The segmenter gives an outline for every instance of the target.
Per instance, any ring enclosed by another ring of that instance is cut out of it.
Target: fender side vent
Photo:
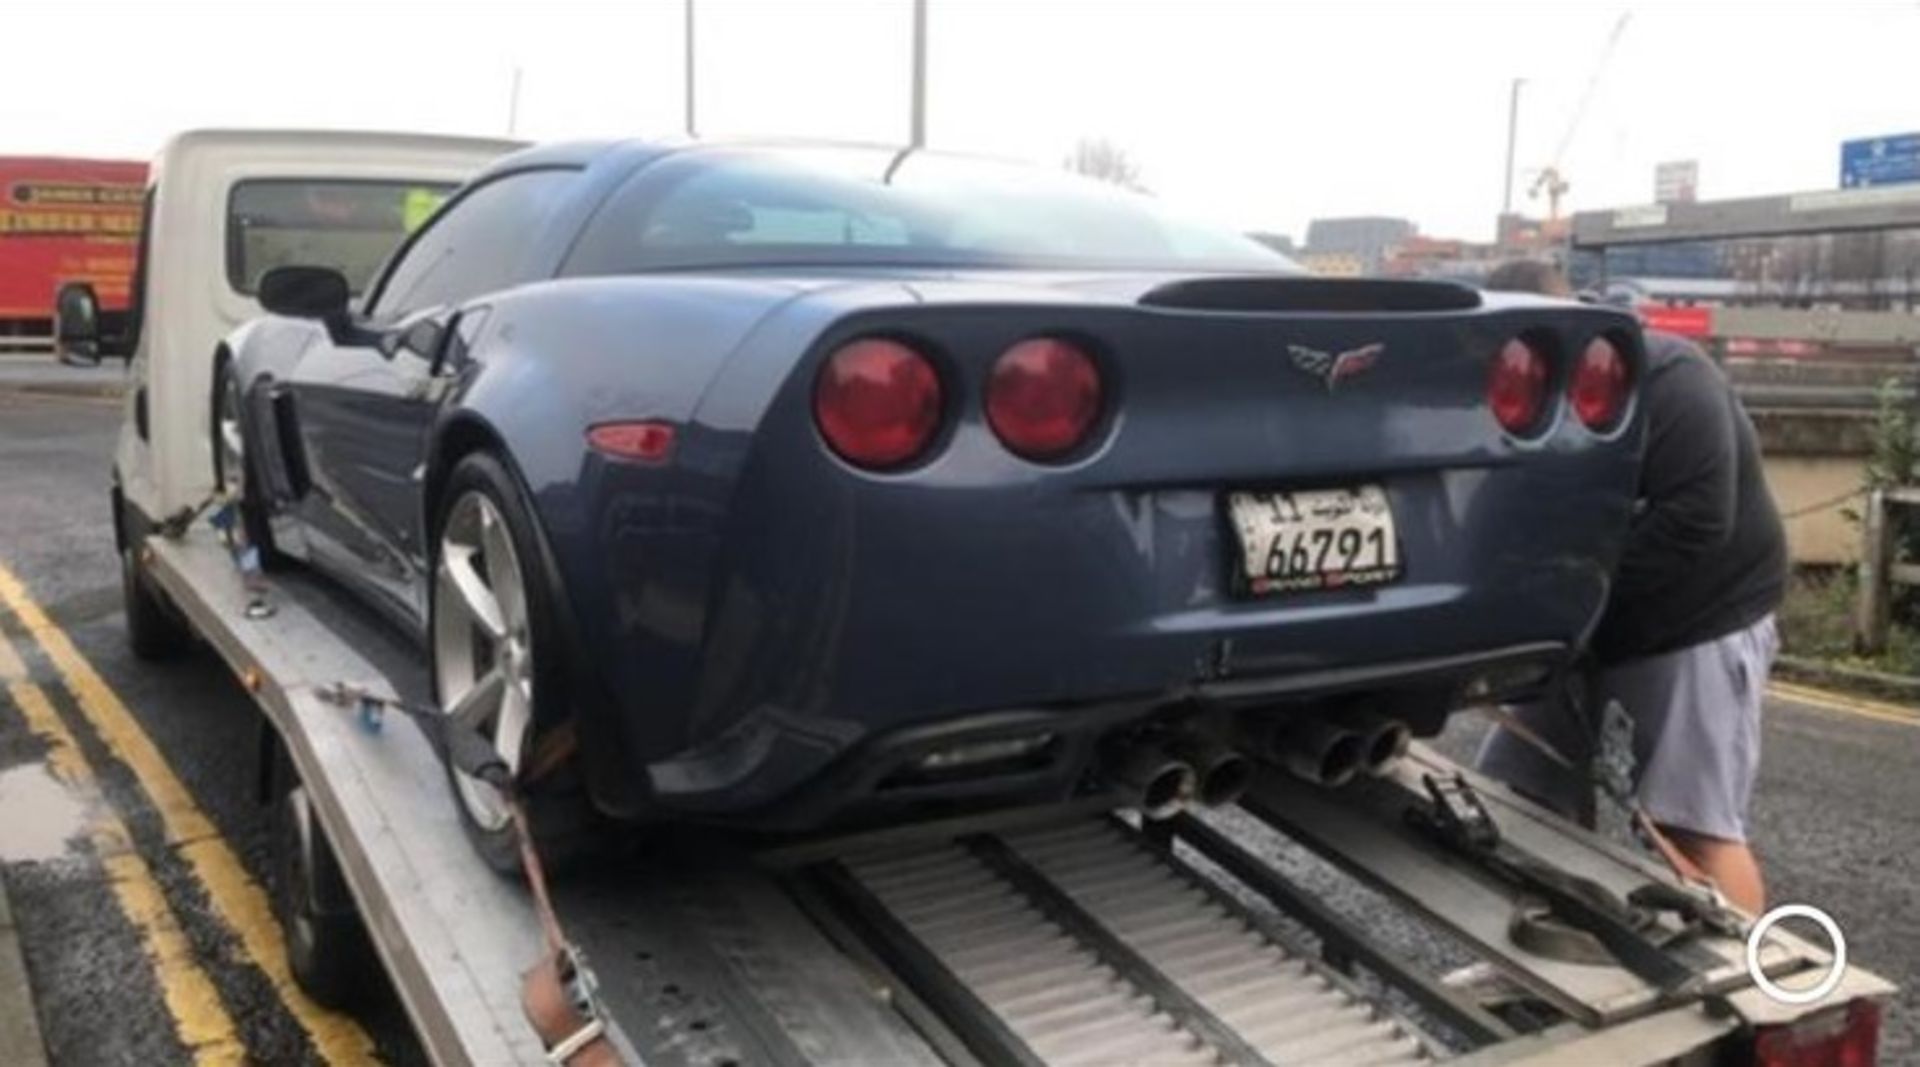
[[[275,388],[271,394],[278,447],[287,481],[288,501],[296,500],[304,496],[312,486],[298,424],[298,414],[292,396],[282,388]]]
[[[1220,277],[1177,281],[1157,287],[1139,298],[1140,306],[1193,310],[1235,312],[1434,312],[1471,310],[1482,305],[1480,294],[1470,287],[1444,282],[1294,277]]]

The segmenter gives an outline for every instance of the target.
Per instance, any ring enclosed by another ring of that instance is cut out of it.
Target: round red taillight
[[[1514,338],[1505,343],[1494,358],[1488,384],[1489,407],[1498,423],[1509,433],[1522,436],[1530,434],[1539,429],[1547,407],[1550,371],[1547,358],[1534,346],[1522,338]]]
[[[1626,411],[1631,392],[1631,376],[1627,360],[1616,345],[1606,337],[1595,337],[1587,346],[1573,369],[1569,385],[1569,398],[1572,409],[1583,424],[1596,431],[1605,431],[1614,427]]]
[[[916,458],[924,451],[940,427],[943,402],[939,376],[927,358],[904,343],[881,337],[854,341],[837,350],[823,365],[814,390],[814,412],[819,431],[836,453],[854,464],[873,469],[895,468]]]
[[[1092,357],[1076,345],[1063,339],[1043,337],[1020,341],[1003,353],[993,367],[987,384],[985,409],[989,425],[1008,449],[1025,458],[1044,461],[1061,459],[1082,445],[1100,417],[1103,391],[1100,375]]]

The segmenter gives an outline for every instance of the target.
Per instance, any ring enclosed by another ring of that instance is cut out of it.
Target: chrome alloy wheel
[[[533,657],[523,573],[506,522],[494,502],[482,492],[470,489],[455,500],[441,532],[435,582],[433,645],[437,692],[444,713],[488,738],[507,769],[517,776],[532,723]],[[510,816],[505,800],[493,786],[454,767],[453,775],[460,797],[474,823],[484,831],[497,832],[507,827]]]
[[[215,447],[218,451],[220,482],[218,489],[227,500],[238,501],[243,497],[245,486],[245,439],[241,424],[242,399],[238,382],[230,370],[224,377],[216,420],[216,434]]]

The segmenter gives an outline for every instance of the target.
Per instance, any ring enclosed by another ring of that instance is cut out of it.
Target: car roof
[[[581,140],[535,145],[501,157],[475,177],[480,179],[511,171],[552,167],[584,167],[597,161],[610,151],[624,145],[644,142],[597,140]]]
[[[968,158],[1015,164],[1022,161],[973,154],[935,151],[893,143],[810,138],[750,138],[704,140],[677,136],[651,139],[583,140],[537,145],[501,157],[475,176],[478,181],[519,170],[553,167],[587,168],[621,158],[633,164],[670,155],[740,153],[798,154],[828,152],[863,153],[885,158],[910,151],[947,158]]]

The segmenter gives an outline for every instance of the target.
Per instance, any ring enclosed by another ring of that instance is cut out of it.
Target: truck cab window
[[[324,266],[342,271],[354,293],[363,291],[394,248],[424,220],[423,206],[436,204],[450,194],[452,186],[444,183],[276,178],[239,180],[229,192],[227,220],[227,271],[229,284],[240,293],[253,294],[263,273],[278,266]]]

